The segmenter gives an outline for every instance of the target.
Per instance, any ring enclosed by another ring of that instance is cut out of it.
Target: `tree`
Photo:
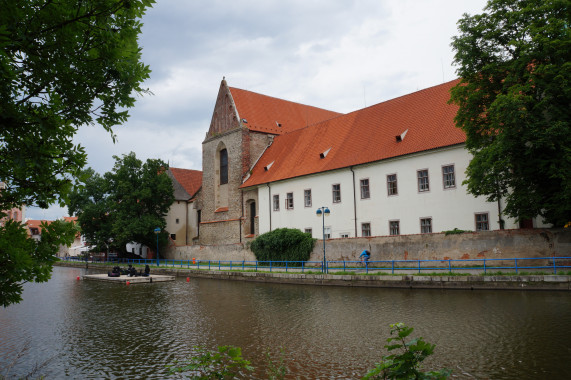
[[[73,143],[72,138],[80,126],[91,125],[96,122],[112,134],[112,127],[125,122],[128,116],[127,108],[133,107],[135,100],[133,93],[146,93],[140,84],[149,76],[150,70],[140,60],[142,54],[137,41],[142,25],[139,20],[153,0],[88,0],[84,1],[14,0],[0,0],[0,147],[0,178],[6,185],[1,197],[0,210],[27,203],[45,208],[56,201],[63,201],[72,181],[86,162],[86,155],[83,148]]]
[[[460,34],[453,38],[452,46],[455,51],[455,63],[459,65],[457,72],[462,80],[452,89],[451,101],[459,106],[455,122],[467,135],[466,146],[473,158],[467,169],[466,183],[469,192],[477,196],[486,196],[488,201],[506,200],[504,213],[519,220],[540,216],[555,226],[562,226],[571,219],[571,134],[570,126],[571,90],[571,9],[566,0],[490,0],[481,15],[465,15],[458,22]]]
[[[134,106],[134,93],[148,93],[141,85],[151,71],[140,60],[142,54],[137,41],[142,25],[139,20],[153,0],[94,0],[72,1],[30,0],[0,0],[0,121],[0,179],[5,185],[0,196],[0,210],[6,210],[26,204],[46,208],[55,202],[63,204],[76,177],[84,166],[87,158],[84,149],[71,140],[80,127],[97,123],[113,136],[113,127],[124,122],[128,116],[128,109]],[[0,229],[0,240],[3,246],[0,256],[0,267],[18,271],[2,278],[0,289],[4,306],[20,300],[21,284],[26,281],[47,281],[53,260],[48,258],[57,253],[57,244],[46,244],[43,239],[64,243],[68,241],[66,232],[58,228],[42,237],[42,243],[36,246],[28,238],[23,225],[9,224]]]
[[[103,248],[112,238],[114,247],[124,252],[126,244],[134,241],[154,248],[157,236],[153,232],[156,227],[160,227],[162,231],[159,237],[160,244],[164,246],[167,242],[167,235],[164,229],[166,225],[165,217],[174,201],[174,193],[171,180],[166,173],[167,166],[163,161],[155,159],[149,159],[144,163],[136,157],[135,152],[121,157],[114,156],[115,164],[112,171],[106,173],[101,177],[90,169],[84,172],[85,181],[83,185],[75,187],[70,196],[69,211],[70,215],[76,214],[83,233],[89,243]]]
[[[32,238],[28,238],[26,230],[20,223],[9,219],[5,224],[0,226],[0,304],[4,307],[21,301],[22,285],[27,282],[45,282],[50,278],[53,263],[57,260],[54,255],[61,245],[70,245],[74,240],[77,230],[72,223],[58,220],[48,225],[44,222],[41,226],[42,230],[40,241],[36,241]]]

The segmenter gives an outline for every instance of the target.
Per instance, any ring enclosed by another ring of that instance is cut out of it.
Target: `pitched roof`
[[[170,167],[169,171],[172,176],[171,178],[174,178],[182,188],[178,188],[176,185],[174,186],[175,196],[176,199],[182,199],[187,200],[193,197],[200,188],[202,184],[202,171],[187,169],[176,168]]]
[[[326,120],[340,116],[343,114],[314,107],[276,98],[236,88],[230,87],[229,88],[240,119],[251,131],[264,132],[278,135],[298,129]]]
[[[465,139],[465,133],[455,126],[454,119],[458,106],[446,104],[450,97],[449,90],[460,81],[456,80],[406,95],[305,128],[278,136],[258,161],[250,176],[241,187],[246,187],[367,163],[427,150],[463,143]],[[397,142],[397,136],[401,136],[402,141]]]

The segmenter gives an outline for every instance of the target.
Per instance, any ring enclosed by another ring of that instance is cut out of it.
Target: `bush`
[[[313,239],[309,233],[304,233],[297,229],[280,228],[263,234],[259,236],[251,243],[250,248],[255,255],[258,261],[284,261],[297,262],[290,264],[300,266],[302,262],[308,261],[317,239]]]

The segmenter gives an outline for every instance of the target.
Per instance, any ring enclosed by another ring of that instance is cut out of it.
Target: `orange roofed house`
[[[202,245],[244,243],[262,233],[282,227],[297,228],[318,238],[322,237],[322,219],[315,216],[317,208],[328,207],[331,212],[325,219],[326,236],[332,238],[409,234],[439,232],[456,228],[467,230],[499,229],[498,205],[469,195],[462,183],[471,157],[465,148],[465,135],[453,122],[458,107],[448,104],[449,91],[458,81],[453,81],[422,90],[346,114],[338,113],[230,87],[222,79],[209,130],[203,143],[203,168],[200,187],[197,173],[189,190],[179,199],[188,205],[173,221],[169,220],[169,230],[178,244],[198,244]],[[175,233],[176,220],[188,220],[191,227]],[[171,169],[172,175],[183,185],[184,180],[179,169]],[[514,220],[504,218],[506,228],[518,228]]]

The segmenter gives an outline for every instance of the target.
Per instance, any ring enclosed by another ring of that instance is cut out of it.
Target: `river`
[[[42,375],[47,379],[161,379],[169,377],[166,365],[191,354],[195,345],[212,349],[220,345],[242,346],[243,356],[260,369],[252,377],[263,378],[264,354],[268,349],[275,354],[282,346],[291,378],[310,379],[355,379],[366,373],[383,354],[390,323],[403,322],[415,328],[414,335],[436,344],[435,354],[426,362],[426,369],[451,368],[455,379],[571,379],[571,296],[570,292],[425,290],[331,287],[250,283],[219,280],[177,278],[175,282],[129,285],[77,280],[77,276],[90,273],[84,269],[55,267],[52,279],[45,284],[26,284],[22,303],[0,310],[0,374],[12,378],[24,377],[37,365],[42,366],[32,379]],[[18,357],[24,347],[28,349]]]

